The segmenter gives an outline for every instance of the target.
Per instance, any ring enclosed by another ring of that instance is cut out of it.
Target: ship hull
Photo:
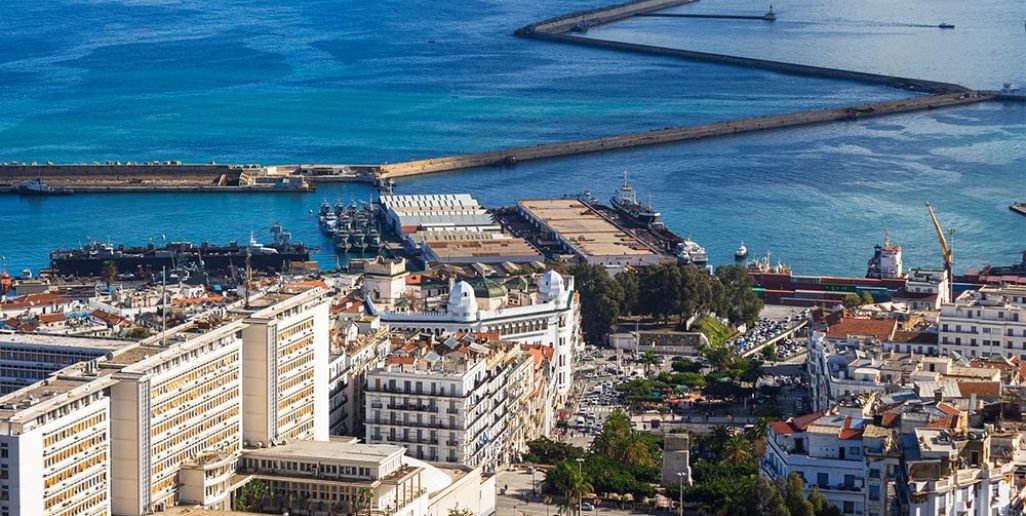
[[[165,253],[158,254],[152,251],[144,253],[120,253],[108,256],[52,256],[50,266],[55,273],[64,276],[102,276],[106,262],[112,262],[119,273],[148,274],[158,273],[165,268],[169,271],[189,265],[199,266],[200,261],[204,262],[202,268],[210,273],[227,272],[234,268],[244,267],[246,263],[246,252],[244,247],[233,251],[221,252],[206,250],[201,254],[194,252],[185,252],[172,255]],[[256,271],[280,272],[289,268],[291,263],[309,261],[310,255],[308,251],[298,249],[272,254],[252,254],[249,258],[250,267]]]

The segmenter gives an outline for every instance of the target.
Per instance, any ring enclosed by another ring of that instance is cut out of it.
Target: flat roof
[[[527,242],[519,238],[498,239],[464,240],[455,241],[445,240],[430,240],[426,241],[432,252],[440,258],[454,258],[465,257],[469,258],[480,257],[508,256],[517,257],[526,256],[540,258],[541,254]]]
[[[164,347],[149,345],[139,345],[116,354],[110,359],[104,362],[105,364],[130,365],[144,359],[158,354],[169,349]]]
[[[316,441],[296,440],[283,445],[264,448],[250,448],[244,450],[244,455],[263,458],[279,458],[365,462],[372,462],[379,463],[386,459],[397,455],[402,456],[406,449],[400,446],[384,444],[367,444],[333,440],[329,441]]]
[[[51,347],[72,347],[87,348],[108,351],[113,351],[136,344],[137,341],[107,338],[87,337],[67,335],[57,335],[33,333],[22,333],[0,332],[0,343],[21,344]]]
[[[644,243],[602,216],[593,209],[576,199],[541,199],[518,201],[518,206],[530,216],[567,240],[579,253],[588,256],[652,256],[658,254]]]

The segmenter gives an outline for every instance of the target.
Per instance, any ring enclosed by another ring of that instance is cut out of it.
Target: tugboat
[[[938,28],[943,29],[954,29],[955,25],[944,22],[943,22],[938,25]]]
[[[628,173],[625,169],[624,174],[624,184],[610,200],[611,206],[621,214],[634,222],[646,227],[656,222],[660,215],[649,207],[645,207],[637,201],[636,194],[628,181]]]
[[[19,194],[27,196],[39,196],[68,195],[74,192],[69,189],[45,184],[41,178],[37,178],[28,181],[18,186],[17,191]]]
[[[739,247],[735,253],[735,259],[739,261],[745,259],[748,255],[748,250],[743,241],[742,241]]]

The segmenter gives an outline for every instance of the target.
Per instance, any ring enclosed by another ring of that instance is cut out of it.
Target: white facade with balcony
[[[943,304],[939,320],[939,341],[941,353],[957,352],[965,357],[976,357],[1005,356],[1026,359],[1026,286],[1017,285],[1000,287],[984,287],[978,290],[965,292],[952,303]]]

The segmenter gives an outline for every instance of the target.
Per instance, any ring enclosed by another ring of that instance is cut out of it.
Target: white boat
[[[742,241],[739,247],[735,253],[735,259],[740,260],[746,258],[748,254],[748,250],[746,246],[743,241]]]
[[[676,253],[679,263],[699,266],[703,266],[709,262],[705,248],[700,245],[696,242],[689,240],[685,240],[677,244]]]

